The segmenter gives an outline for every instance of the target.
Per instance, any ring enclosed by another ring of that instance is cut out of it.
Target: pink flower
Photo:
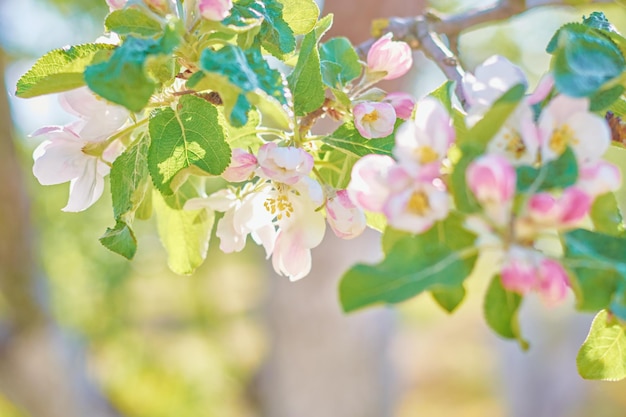
[[[615,165],[600,159],[599,161],[579,167],[579,179],[577,185],[585,192],[594,198],[603,194],[616,191],[620,188],[622,179],[620,169]]]
[[[351,175],[351,180],[347,188],[350,199],[356,206],[364,210],[378,213],[382,212],[383,207],[390,192],[387,179],[390,169],[395,166],[395,162],[391,157],[382,155],[371,154],[365,156],[357,161],[353,167]]]
[[[403,165],[425,166],[437,162],[436,170],[438,171],[439,164],[446,156],[449,148],[455,138],[455,132],[452,125],[452,121],[443,105],[436,99],[427,97],[417,102],[414,120],[409,120],[400,127],[396,136],[396,142],[393,152],[396,159]]]
[[[412,186],[407,188],[400,192],[390,195],[385,204],[383,211],[390,225],[397,229],[403,230],[414,233],[421,233],[429,229],[435,222],[446,218],[449,212],[449,203],[450,197],[445,191],[426,182],[415,181]]]
[[[355,127],[363,137],[370,139],[386,137],[393,132],[396,119],[396,114],[392,105],[388,103],[368,102],[363,102],[354,106],[353,111]]]
[[[126,4],[128,0],[106,0],[106,2],[109,7],[111,11],[122,9]]]
[[[468,103],[472,108],[477,107],[481,109],[485,109],[489,107],[502,95],[517,84],[528,85],[526,77],[522,70],[507,59],[498,55],[493,55],[475,69],[474,74],[468,73],[463,77],[462,86]]]
[[[544,192],[533,195],[529,200],[528,207],[528,215],[535,225],[542,227],[555,227],[560,228],[569,227],[577,223],[584,218],[590,210],[592,202],[592,197],[579,187],[573,186],[564,190],[562,195],[558,198],[549,193]]]
[[[392,41],[392,34],[388,33],[377,40],[371,47],[367,56],[367,63],[369,71],[374,72],[387,72],[383,80],[389,80],[397,78],[407,73],[412,65],[412,52],[410,47],[406,42]]]
[[[415,100],[410,94],[402,92],[395,92],[389,94],[385,97],[384,101],[392,105],[395,111],[397,117],[401,119],[407,120],[411,118],[415,104]]]
[[[206,19],[210,20],[221,21],[229,15],[231,10],[233,6],[232,0],[199,0],[198,5],[201,15]]]
[[[355,205],[350,199],[347,190],[337,190],[336,196],[327,200],[326,205],[327,220],[333,231],[337,236],[343,239],[351,239],[361,234],[366,229],[366,220],[364,212]]]
[[[488,216],[497,224],[503,226],[508,220],[512,204],[512,200],[516,190],[516,173],[510,162],[505,158],[501,156],[492,154],[487,154],[476,159],[469,166],[466,173],[466,178],[468,186],[478,201],[484,208]]]
[[[569,285],[569,279],[566,272],[560,263],[552,259],[544,258],[539,264],[538,269],[536,289],[539,293],[544,303],[548,306],[554,306],[563,301],[567,294],[567,289]]]
[[[295,147],[279,147],[275,142],[270,142],[263,145],[258,151],[257,158],[260,167],[258,173],[262,176],[286,184],[292,185],[298,182],[302,177],[306,176],[311,172],[314,162],[312,156],[302,149]]]
[[[232,151],[232,158],[229,166],[222,174],[223,178],[230,182],[242,182],[248,180],[254,172],[257,167],[257,158],[253,155],[240,148],[234,148]]]

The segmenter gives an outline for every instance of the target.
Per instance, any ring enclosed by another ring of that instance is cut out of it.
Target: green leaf
[[[133,231],[130,226],[123,221],[118,220],[114,228],[107,228],[106,232],[99,240],[103,246],[112,251],[121,255],[130,260],[134,257],[137,249],[137,242]]]
[[[163,29],[162,23],[153,18],[146,9],[135,6],[131,6],[111,12],[105,19],[105,28],[109,31],[115,32],[120,35],[130,35],[142,37],[153,37],[162,33]]]
[[[528,344],[521,336],[518,319],[518,311],[522,301],[521,295],[507,290],[502,286],[501,276],[497,275],[492,280],[487,291],[484,302],[484,313],[487,324],[499,335],[505,338],[518,340],[521,346],[524,350],[528,348]]]
[[[110,101],[124,106],[133,112],[139,112],[147,105],[155,89],[157,84],[148,74],[145,67],[146,61],[149,57],[171,54],[179,41],[179,35],[173,25],[168,25],[162,38],[158,40],[137,38],[129,36],[123,44],[117,48],[108,61],[87,67],[84,74],[87,84],[91,90]]]
[[[114,46],[107,44],[83,44],[54,50],[49,52],[37,60],[30,70],[18,80],[15,95],[22,98],[29,98],[41,95],[61,92],[84,86],[85,82],[83,75],[85,68],[101,57],[108,54],[113,50]]]
[[[621,50],[611,38],[601,31],[581,23],[571,23],[560,28],[550,42],[547,51],[553,55],[551,66],[555,79],[556,88],[561,92],[574,97],[588,97],[593,95],[601,89],[605,83],[621,75],[626,69],[626,61]]]
[[[160,194],[155,193],[153,198],[157,221],[157,228],[162,243],[168,253],[168,265],[173,272],[183,275],[190,275],[202,264],[206,256],[214,220],[214,212],[205,209],[199,210],[186,210],[171,208]]]
[[[344,311],[348,312],[377,303],[399,303],[424,291],[450,287],[459,287],[470,274],[477,257],[477,251],[474,245],[475,235],[465,230],[462,225],[463,221],[462,217],[452,213],[445,221],[439,222],[423,235],[407,236],[398,240],[382,262],[376,265],[359,264],[350,269],[342,278],[339,289],[341,301]]]
[[[596,198],[593,204],[590,212],[590,216],[596,230],[603,233],[616,236],[624,237],[624,227],[622,215],[620,211],[614,193],[606,193]]]
[[[466,294],[465,288],[461,285],[458,286],[450,287],[442,287],[431,290],[431,294],[433,298],[437,303],[441,307],[450,314],[455,311],[464,299]]]
[[[329,146],[340,150],[348,155],[359,158],[369,154],[378,154],[391,156],[393,148],[395,144],[395,132],[388,136],[383,138],[373,139],[367,139],[360,135],[353,122],[349,121],[340,126],[337,130],[330,135],[323,138],[322,141]],[[402,121],[395,122],[397,128]]]
[[[113,209],[116,220],[122,219],[126,215],[135,211],[144,199],[149,184],[148,159],[148,152],[150,141],[148,137],[142,137],[132,146],[116,159],[112,165],[110,176],[111,182],[111,189]]]
[[[283,18],[292,30],[295,35],[301,35],[306,34],[314,28],[318,19],[320,12],[319,8],[314,0],[280,0],[283,6]]]
[[[563,189],[576,183],[578,176],[578,164],[574,152],[568,147],[564,153],[555,160],[551,161],[537,169],[529,166],[521,166],[517,168],[517,189],[521,192],[525,192],[531,189],[538,191],[542,191],[554,189]]]
[[[339,37],[332,39],[325,43],[321,44],[319,49],[323,82],[330,87],[340,88],[356,78],[362,73],[362,65],[359,60],[359,57],[349,40],[343,37]]]
[[[285,109],[288,104],[284,79],[281,73],[271,68],[258,49],[251,49],[244,52],[240,47],[232,45],[227,45],[216,51],[205,49],[200,57],[200,67],[202,71],[197,73],[188,81],[187,85],[198,90],[209,90],[217,91],[222,99],[226,116],[231,124],[237,128],[247,124],[248,114],[254,103],[263,116],[272,120],[281,128],[288,129],[290,125],[289,115]]]
[[[252,19],[262,19],[261,25],[256,38],[259,44],[273,55],[280,59],[286,54],[293,52],[295,49],[295,37],[293,31],[283,17],[283,4],[276,0],[240,0],[234,3],[230,16],[223,21],[223,25],[231,25],[240,26],[242,21],[249,24]]]
[[[325,89],[322,78],[320,59],[318,48],[318,44],[319,40],[329,27],[333,19],[327,17],[319,22],[315,30],[308,33],[304,38],[300,49],[297,63],[293,71],[287,78],[293,97],[295,114],[299,116],[304,115],[317,109],[323,104],[325,97]]]
[[[593,11],[588,17],[583,15],[583,24],[591,27],[597,29],[609,31],[616,31],[612,24],[608,20],[603,12]]]
[[[590,331],[577,356],[577,366],[580,374],[584,379],[613,381],[626,378],[626,330],[623,325],[605,310],[598,313],[593,322]]]
[[[565,264],[570,271],[574,273],[573,284],[577,297],[577,308],[584,311],[597,311],[610,306],[620,285],[626,280],[626,260],[623,255],[626,251],[626,239],[581,229],[577,229],[564,234],[563,241],[565,252]]]
[[[484,150],[482,146],[478,146],[474,143],[463,143],[458,149],[461,155],[458,161],[454,166],[454,169],[450,177],[450,191],[454,199],[455,205],[457,209],[465,213],[474,213],[482,209],[481,208],[467,184],[466,175],[467,169],[474,159],[483,154]]]
[[[430,93],[429,96],[435,98],[441,102],[446,110],[450,113],[452,112],[452,99],[454,91],[455,82],[451,81],[446,81],[439,87]]]
[[[323,146],[319,155],[320,160],[325,163],[317,169],[325,183],[336,189],[346,189],[350,181],[352,168],[358,159],[358,158],[336,149],[323,145]]]
[[[172,182],[177,174],[188,168],[195,167],[208,174],[217,175],[221,174],[230,163],[231,151],[224,137],[223,129],[219,124],[217,108],[201,98],[190,95],[185,95],[180,99],[178,107],[174,110],[168,107],[155,110],[151,116],[149,124],[149,129],[152,142],[148,153],[148,165],[155,187],[165,195],[173,194]]]

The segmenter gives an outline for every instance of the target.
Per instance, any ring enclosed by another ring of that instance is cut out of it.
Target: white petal
[[[68,204],[61,210],[68,212],[76,212],[85,210],[97,201],[102,195],[104,187],[104,177],[98,174],[98,162],[94,157],[85,165],[85,169],[82,175],[70,182],[70,194]]]
[[[55,141],[45,141],[34,150],[33,157],[35,159],[33,167],[33,173],[38,180],[43,185],[48,185],[64,183],[80,176],[85,170],[85,165],[94,158],[84,154],[81,150],[84,144],[76,141],[57,140]]]

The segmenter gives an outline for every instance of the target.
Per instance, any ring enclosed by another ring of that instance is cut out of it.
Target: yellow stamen
[[[373,110],[373,111],[364,115],[362,119],[362,122],[369,123],[377,121],[380,117],[379,114],[377,110]]]
[[[549,142],[549,146],[552,151],[556,154],[562,154],[565,150],[568,145],[576,145],[578,141],[573,130],[567,125],[563,125],[558,128],[554,129],[551,137]]]
[[[407,206],[407,210],[411,213],[413,213],[419,216],[423,216],[427,213],[430,208],[428,196],[424,191],[418,191],[413,193],[409,201]]]
[[[421,146],[415,149],[415,153],[418,160],[421,164],[428,164],[437,161],[439,157],[438,153],[430,146]]]

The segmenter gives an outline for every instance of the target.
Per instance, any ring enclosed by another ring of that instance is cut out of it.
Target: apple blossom
[[[387,177],[390,169],[397,163],[389,156],[371,154],[373,155],[367,155],[357,161],[353,167],[351,176],[351,180],[347,188],[350,199],[357,206],[364,210],[374,212],[382,212],[386,200],[390,192],[388,185]]]
[[[128,0],[106,0],[106,2],[109,7],[111,11],[122,9],[126,4]]]
[[[343,239],[351,239],[360,235],[366,229],[366,218],[364,212],[355,205],[350,199],[347,190],[338,190],[334,196],[327,199],[326,206],[327,220],[333,231],[337,236]]]
[[[210,20],[221,21],[229,15],[231,10],[233,6],[232,0],[198,0],[198,7],[201,14],[203,18]]]
[[[556,197],[549,193],[545,192],[538,193],[530,197],[528,204],[528,215],[533,222],[538,226],[563,228],[572,226],[584,218],[588,213],[591,207],[593,200],[591,196],[579,187],[573,186],[565,189],[560,197]]]
[[[257,168],[257,158],[253,155],[240,148],[233,148],[230,166],[221,174],[223,178],[230,182],[242,182],[248,180]]]
[[[604,160],[600,160],[593,163],[587,164],[583,166],[579,167],[579,177],[577,186],[590,196],[594,197],[610,192],[615,192],[620,188],[622,180],[620,169],[615,165]]]
[[[469,166],[466,173],[467,184],[479,203],[483,206],[487,214],[496,224],[501,226],[505,224],[509,219],[512,201],[516,188],[516,173],[510,162],[505,158],[501,156],[493,154],[486,154],[473,161]]]
[[[555,306],[564,300],[567,294],[567,289],[569,286],[569,279],[565,270],[561,264],[555,260],[547,258],[543,258],[539,263],[537,270],[537,277],[536,290],[540,295],[544,303],[550,307]]]
[[[353,107],[354,123],[356,128],[363,137],[370,139],[386,137],[393,133],[396,116],[395,110],[391,104],[382,102],[361,102]]]
[[[563,95],[559,95],[550,101],[541,114],[539,120],[539,128],[540,134],[542,163],[558,158],[568,146],[571,147],[580,163],[586,164],[598,161],[608,148],[611,142],[611,132],[605,119],[588,111],[589,103],[588,99],[574,98]]]
[[[259,167],[257,171],[258,175],[286,184],[292,185],[299,181],[303,176],[307,176],[312,170],[314,161],[311,155],[301,148],[293,147],[279,147],[275,142],[270,142],[263,145],[259,150],[257,156]]]
[[[536,281],[536,259],[537,253],[533,250],[515,245],[510,247],[505,255],[505,259],[501,271],[501,276],[503,287],[508,290],[522,294],[528,293],[535,287]]]
[[[532,165],[536,163],[539,155],[540,139],[539,131],[535,123],[533,111],[531,107],[526,103],[521,103],[488,144],[488,152],[500,155],[506,157],[514,166],[525,165]]]
[[[410,94],[403,92],[396,92],[388,94],[384,99],[384,102],[391,104],[395,111],[397,118],[407,120],[411,118],[415,104],[415,100]]]
[[[413,61],[411,48],[407,43],[399,41],[392,41],[393,33],[387,33],[376,41],[369,50],[367,56],[367,62],[368,70],[372,72],[386,72],[383,80],[391,80],[400,77],[408,72],[412,65]]]

